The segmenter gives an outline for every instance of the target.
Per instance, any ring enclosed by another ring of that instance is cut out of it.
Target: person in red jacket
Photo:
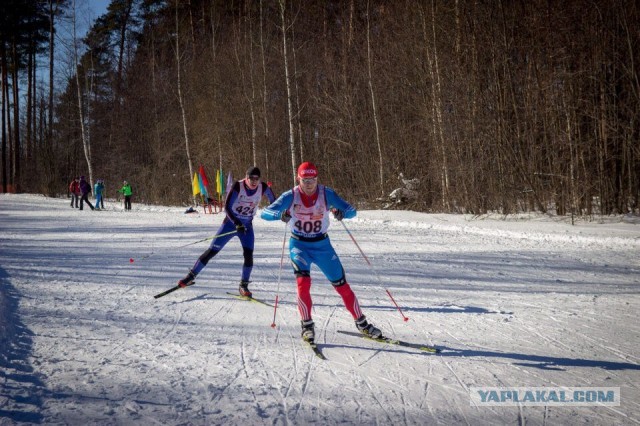
[[[75,177],[71,182],[69,186],[69,191],[71,194],[71,207],[73,208],[75,202],[75,208],[79,208],[80,190],[79,178]]]

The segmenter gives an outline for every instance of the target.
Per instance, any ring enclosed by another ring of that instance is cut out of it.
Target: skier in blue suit
[[[346,308],[354,318],[357,327],[363,334],[375,338],[381,337],[383,332],[368,322],[360,308],[357,298],[347,282],[342,264],[331,243],[327,233],[330,218],[329,211],[333,213],[335,219],[339,221],[355,217],[357,213],[355,208],[336,194],[334,190],[317,183],[318,171],[312,162],[304,162],[298,167],[297,174],[299,185],[293,189],[285,192],[273,203],[263,210],[260,217],[266,220],[281,220],[291,224],[291,237],[289,242],[290,256],[297,283],[298,309],[301,316],[302,338],[306,341],[313,343],[315,336],[314,323],[312,317],[312,301],[310,291],[311,284],[310,269],[312,264],[316,264],[331,283],[342,298]]]
[[[225,210],[226,216],[209,247],[199,258],[186,276],[177,283],[181,288],[192,284],[196,277],[213,257],[235,236],[239,238],[242,246],[244,259],[239,290],[240,295],[251,298],[252,294],[248,288],[253,265],[254,237],[253,220],[263,195],[271,203],[275,200],[275,196],[269,186],[260,180],[261,173],[258,167],[251,167],[247,170],[245,179],[235,182],[225,200]],[[231,232],[235,229],[236,233]]]

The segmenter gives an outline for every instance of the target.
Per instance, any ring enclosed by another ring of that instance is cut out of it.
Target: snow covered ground
[[[438,346],[444,351],[437,355],[340,334],[336,330],[356,331],[352,320],[331,285],[314,270],[312,291],[318,342],[328,360],[318,360],[300,340],[294,281],[288,262],[279,272],[285,225],[255,218],[256,244],[252,289],[255,296],[273,303],[278,291],[280,302],[273,329],[273,308],[238,300],[225,293],[237,291],[243,254],[236,238],[204,269],[196,285],[154,300],[153,296],[175,285],[204,250],[209,242],[180,247],[214,234],[222,215],[183,214],[184,208],[134,205],[132,213],[109,201],[106,212],[71,209],[68,200],[32,195],[0,195],[0,425],[24,424],[303,425],[365,424],[387,425],[442,424],[640,424],[640,223],[629,216],[570,225],[566,219],[533,215],[503,218],[390,211],[365,211],[345,223],[373,265],[369,267],[341,225],[334,223],[329,233],[366,315],[390,337]],[[621,406],[488,407],[471,404],[470,387],[620,387]],[[388,289],[410,320],[405,323],[384,290]]]

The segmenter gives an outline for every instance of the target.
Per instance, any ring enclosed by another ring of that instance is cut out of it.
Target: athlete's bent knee
[[[199,259],[202,264],[206,265],[218,252],[218,251],[210,249],[207,249],[200,257]]]
[[[343,285],[347,283],[345,273],[343,268],[342,272],[342,276],[341,278],[337,280],[331,281],[331,283],[334,287],[338,287]]]
[[[310,271],[308,271],[296,270],[295,273],[296,278],[309,277],[310,277]]]

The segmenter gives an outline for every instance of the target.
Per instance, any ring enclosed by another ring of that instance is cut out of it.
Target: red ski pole
[[[386,292],[389,296],[396,307],[402,316],[405,322],[409,320],[409,318],[404,315],[401,309],[398,305],[388,289],[385,288]]]
[[[409,319],[407,316],[405,316],[388,289],[385,287],[379,275],[376,270],[357,242],[347,227],[344,221],[340,221],[346,231],[350,237],[353,242],[356,246],[368,265],[370,266],[377,278],[381,286],[383,287],[393,303],[396,307],[406,323]]]

